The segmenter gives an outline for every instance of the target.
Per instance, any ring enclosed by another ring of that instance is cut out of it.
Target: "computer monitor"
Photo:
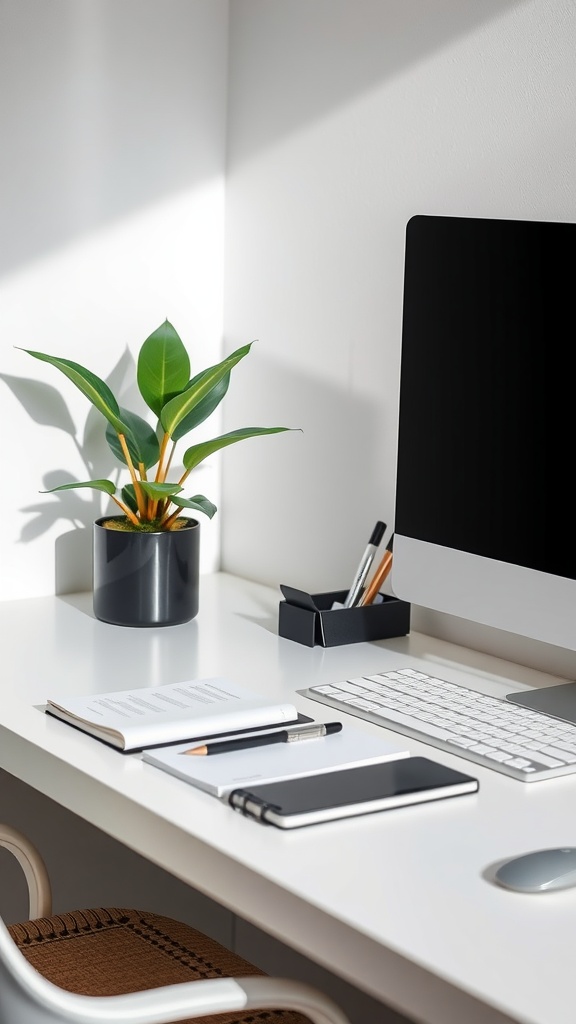
[[[409,220],[406,233],[394,550],[391,586],[397,596],[418,605],[576,651],[576,504],[572,490],[576,467],[576,374],[571,365],[576,336],[576,224],[567,223],[418,215]]]

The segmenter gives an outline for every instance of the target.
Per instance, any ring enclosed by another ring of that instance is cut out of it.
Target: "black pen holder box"
[[[371,641],[407,635],[410,630],[410,604],[388,595],[382,595],[382,602],[359,607],[331,609],[333,602],[344,603],[348,590],[313,595],[281,584],[280,589],[284,597],[279,606],[279,635],[310,647],[317,645],[329,647],[366,641]]]

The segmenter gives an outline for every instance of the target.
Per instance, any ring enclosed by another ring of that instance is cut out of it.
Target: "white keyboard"
[[[314,687],[301,692],[315,700],[490,768],[521,781],[529,782],[552,778],[576,772],[576,725],[546,715],[409,668]]]

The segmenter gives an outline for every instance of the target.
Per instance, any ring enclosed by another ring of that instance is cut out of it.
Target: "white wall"
[[[0,208],[0,398],[4,431],[1,462],[0,600],[85,589],[91,587],[91,522],[108,508],[92,490],[43,495],[38,492],[67,480],[107,477],[113,465],[100,435],[101,420],[83,397],[58,371],[15,349],[17,345],[76,360],[112,383],[114,392],[126,403],[133,361],[143,340],[167,317],[173,323],[190,351],[194,373],[217,361],[221,352],[225,133],[228,4],[222,0],[3,0],[0,12],[0,129],[2,133]],[[220,521],[202,519],[202,572],[218,566]],[[220,505],[219,467],[213,461],[198,470],[197,489]],[[79,445],[94,463],[87,467]]]
[[[393,522],[404,228],[414,213],[575,220],[576,203],[576,9],[570,0],[382,0],[232,0],[231,17],[225,324],[228,348],[247,335],[260,338],[242,389],[232,392],[225,413],[227,428],[248,422],[297,424],[304,432],[252,441],[224,456],[223,568],[276,586],[281,582],[316,591],[346,588],[376,519]],[[506,654],[509,637],[416,612],[413,624]],[[550,651],[514,645],[514,657],[547,661]],[[556,671],[576,671],[576,660],[556,661]]]

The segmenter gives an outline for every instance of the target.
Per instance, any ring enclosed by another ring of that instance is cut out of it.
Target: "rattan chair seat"
[[[115,995],[200,979],[253,976],[262,976],[263,972],[203,933],[185,924],[167,917],[134,909],[114,908],[98,908],[50,916],[10,926],[9,932],[24,956],[42,975],[63,989],[86,995]],[[270,1010],[233,1012],[193,1018],[193,1024],[309,1024],[309,1019],[296,1011]]]

